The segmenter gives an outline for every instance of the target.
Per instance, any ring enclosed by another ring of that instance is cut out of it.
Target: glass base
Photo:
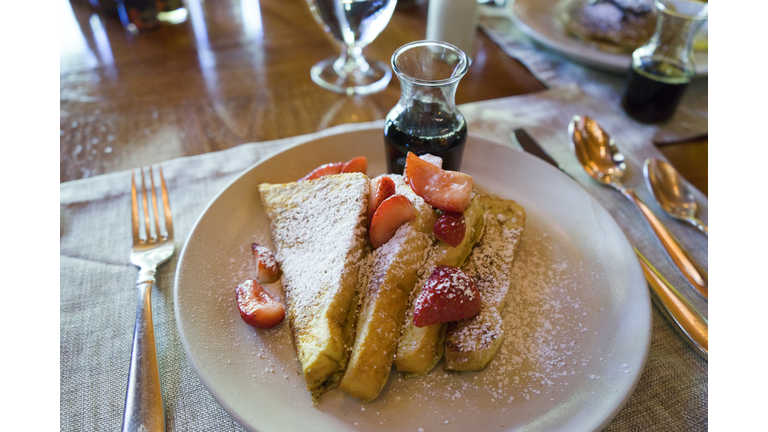
[[[314,82],[326,89],[339,93],[347,94],[351,96],[356,94],[363,95],[375,93],[383,90],[388,84],[391,78],[392,73],[388,65],[380,61],[369,61],[366,69],[355,69],[349,72],[337,66],[339,58],[328,58],[314,65],[311,69],[311,77]]]

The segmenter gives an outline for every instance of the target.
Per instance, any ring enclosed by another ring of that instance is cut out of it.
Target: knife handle
[[[708,299],[708,287],[707,274],[683,249],[678,242],[642,201],[638,198],[633,190],[629,188],[625,188],[621,190],[622,194],[635,204],[647,220],[669,256],[685,277],[698,292],[706,299]]]
[[[683,296],[662,277],[639,252],[635,249],[645,276],[651,288],[652,300],[673,325],[675,329],[683,338],[699,355],[708,361],[708,323]]]

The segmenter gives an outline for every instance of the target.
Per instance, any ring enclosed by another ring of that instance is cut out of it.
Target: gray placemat
[[[127,259],[131,247],[130,216],[130,172],[120,172],[60,184],[60,430],[118,430],[121,424],[137,297],[134,285],[139,272]],[[382,122],[338,126],[315,134],[271,142],[245,144],[226,151],[166,161],[163,166],[174,214],[177,254],[159,269],[153,295],[153,308],[168,431],[229,431],[242,429],[211,397],[192,369],[180,342],[173,311],[173,280],[179,252],[194,223],[211,199],[248,166],[285,148],[320,136],[381,125]],[[612,213],[632,241],[706,316],[707,306],[668,263],[659,246],[634,209],[615,192],[591,183],[571,159],[563,126],[575,111],[593,115],[611,130],[627,156],[633,185],[638,185],[638,165],[647,155],[662,157],[648,139],[648,132],[637,128],[573,84],[530,95],[469,104],[459,107],[468,119],[471,133],[511,145],[510,131],[523,126]],[[679,430],[707,430],[708,391],[707,386],[707,365],[679,337],[654,307],[652,346],[646,369],[630,401],[608,428],[612,431]],[[641,187],[640,195],[702,264],[707,262],[707,243],[696,231],[664,217]],[[707,215],[707,199],[698,193],[703,207],[703,220]]]

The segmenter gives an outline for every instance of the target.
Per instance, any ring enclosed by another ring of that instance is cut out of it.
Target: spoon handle
[[[708,322],[674,287],[670,285],[646,259],[635,249],[645,276],[650,286],[653,301],[687,343],[700,355],[708,361]]]
[[[647,220],[668,254],[674,263],[694,288],[708,300],[708,285],[706,273],[701,267],[696,264],[693,260],[683,249],[672,235],[650,210],[637,196],[633,190],[629,188],[625,188],[620,191],[635,204]]]

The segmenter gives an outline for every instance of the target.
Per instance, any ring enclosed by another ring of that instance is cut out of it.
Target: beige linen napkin
[[[131,246],[130,217],[130,172],[120,172],[60,184],[60,429],[68,431],[118,430],[121,425],[137,297],[134,286],[139,271],[127,260]],[[382,122],[344,125],[309,135],[271,142],[246,144],[226,151],[167,161],[162,163],[173,209],[177,253],[158,270],[153,296],[154,319],[168,431],[228,431],[243,430],[211,397],[189,364],[180,341],[173,312],[173,279],[180,249],[198,217],[217,194],[249,166],[281,150],[315,138],[349,130],[384,126]],[[636,210],[616,192],[597,186],[581,171],[570,152],[564,127],[574,112],[595,116],[614,136],[627,157],[630,170],[629,181],[657,214],[704,265],[707,261],[707,243],[696,231],[664,216],[642,186],[639,169],[645,156],[662,157],[649,141],[651,131],[630,124],[574,85],[530,95],[469,104],[459,107],[469,121],[470,132],[511,146],[510,131],[523,126],[612,213],[631,241],[706,315],[707,306],[685,282],[664,256],[658,244]],[[680,339],[659,312],[654,307],[652,345],[646,369],[628,404],[608,427],[609,431],[638,431],[707,430],[707,365]],[[703,205],[702,218],[706,221],[706,197],[697,194]]]

